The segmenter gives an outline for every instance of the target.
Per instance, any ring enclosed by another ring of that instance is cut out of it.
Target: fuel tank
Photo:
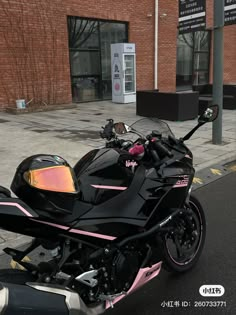
[[[77,179],[78,178],[81,197],[80,200],[94,205],[98,205],[124,192],[131,184],[139,164],[139,162],[132,157],[127,151],[117,149],[105,148],[103,149],[99,149],[93,150],[88,153],[76,164],[74,168]]]
[[[182,154],[175,159],[166,163],[161,164],[159,169],[136,160],[125,151],[113,149],[102,149],[91,151],[80,160],[74,168],[78,180],[81,193],[81,200],[86,203],[90,203],[94,206],[88,211],[80,216],[80,220],[72,227],[81,230],[90,231],[94,233],[115,237],[119,237],[131,233],[132,228],[136,229],[145,227],[148,222],[155,223],[160,217],[160,215],[166,216],[170,208],[177,208],[182,206],[187,196],[194,172],[190,161],[186,162]]]

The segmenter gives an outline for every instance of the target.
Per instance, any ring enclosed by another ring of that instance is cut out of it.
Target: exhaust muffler
[[[28,283],[25,285],[20,285],[4,283],[0,283],[0,315],[72,315],[95,315],[103,313],[105,309],[104,303],[94,308],[90,308],[86,306],[80,297],[76,292],[65,289],[58,286],[53,286],[34,283]]]

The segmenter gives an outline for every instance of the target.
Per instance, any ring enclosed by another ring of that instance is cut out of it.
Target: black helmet
[[[62,213],[71,213],[75,201],[78,197],[79,190],[77,181],[73,170],[65,160],[59,156],[53,155],[39,154],[41,155],[35,155],[27,158],[18,166],[10,188],[16,195],[18,197],[34,209],[50,211]]]

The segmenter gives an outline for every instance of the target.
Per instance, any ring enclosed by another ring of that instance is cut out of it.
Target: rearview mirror
[[[116,133],[119,134],[125,134],[129,132],[130,130],[131,132],[131,127],[130,127],[122,122],[117,122],[119,123],[115,123],[113,126],[115,130]]]
[[[199,117],[198,122],[201,123],[213,122],[216,118],[217,119],[219,111],[219,107],[218,105],[215,105],[208,107],[203,114]]]

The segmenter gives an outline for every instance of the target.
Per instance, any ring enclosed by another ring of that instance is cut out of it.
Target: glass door
[[[193,37],[193,33],[189,33],[191,34],[186,34],[178,36],[177,49],[177,58],[176,77],[176,81],[177,89],[180,90],[187,90],[192,88],[193,65],[193,49],[192,44],[193,40],[192,35]]]
[[[73,102],[78,102],[98,100],[101,99],[101,66],[100,57],[99,34],[99,26],[98,21],[94,21],[86,19],[80,19],[69,16],[68,21],[69,37],[70,59]]]
[[[100,21],[100,28],[101,57],[102,73],[102,91],[103,99],[112,99],[112,88],[111,67],[111,44],[118,43],[127,42],[127,25],[124,23],[114,22],[110,22]]]
[[[101,98],[100,93],[100,84],[101,80],[100,73],[100,52],[97,50],[82,50],[78,51],[76,50],[71,50],[70,53],[71,68],[72,84],[72,93],[74,102],[81,101],[87,101],[96,100]]]
[[[99,100],[112,98],[111,59],[110,47],[111,43],[128,42],[127,23],[99,20],[95,20],[76,17],[68,17],[68,30],[69,40],[70,62],[73,101],[78,102]]]
[[[133,55],[124,55],[124,93],[128,94],[129,93],[134,93],[135,91],[135,59],[134,61],[135,56]]]
[[[191,89],[194,85],[194,87],[203,85],[209,83],[209,72],[210,50],[210,33],[207,31],[197,31],[197,32],[179,35],[177,43],[177,61],[176,80],[177,90],[184,90]]]
[[[194,62],[193,73],[193,86],[199,86],[207,84],[209,81],[209,71],[210,53],[209,55],[210,45],[209,32],[197,32],[195,33],[194,48],[194,59],[193,64]]]

